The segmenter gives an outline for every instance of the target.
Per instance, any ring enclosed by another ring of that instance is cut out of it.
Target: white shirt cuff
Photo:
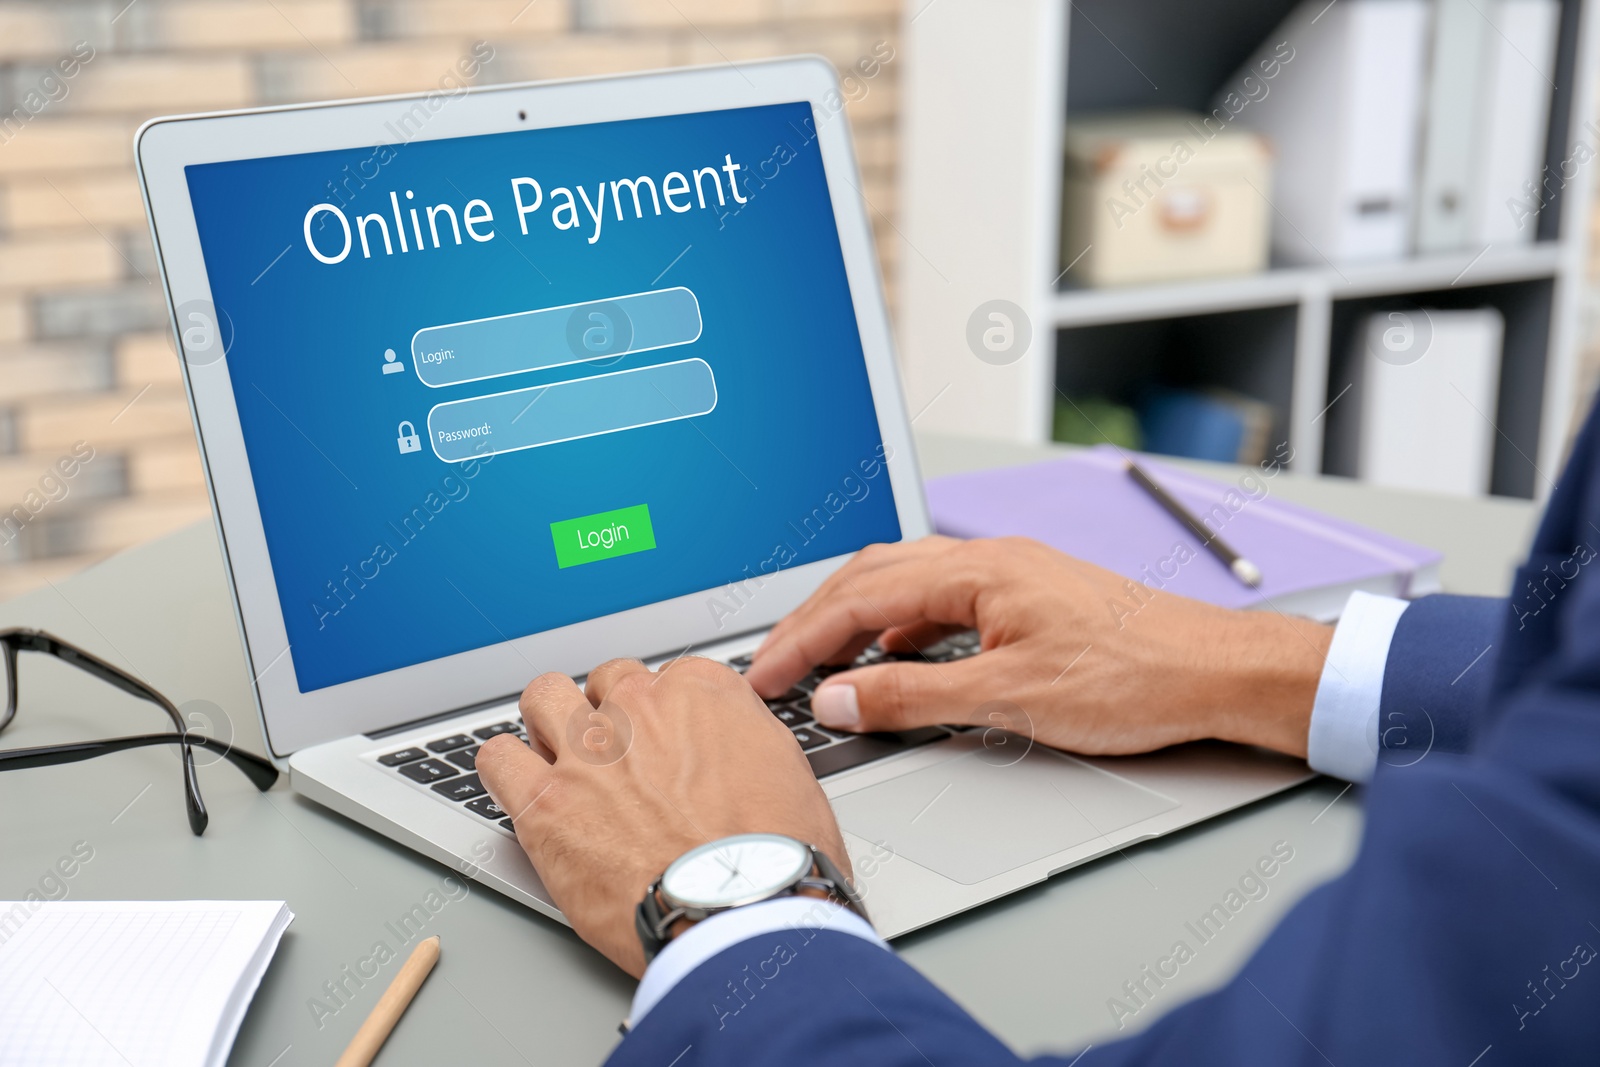
[[[1337,625],[1315,697],[1310,724],[1307,761],[1313,770],[1352,782],[1369,782],[1377,761],[1377,722],[1389,649],[1399,619],[1409,602],[1357,591],[1351,595]]]
[[[740,907],[713,916],[694,925],[667,944],[648,967],[636,991],[627,1025],[634,1026],[689,973],[722,951],[744,941],[772,932],[808,929],[832,930],[857,936],[888,950],[888,946],[865,920],[853,912],[830,901],[807,896],[787,896]]]

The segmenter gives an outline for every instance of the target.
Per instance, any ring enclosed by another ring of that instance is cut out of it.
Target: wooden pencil
[[[419,942],[336,1063],[335,1067],[368,1067],[438,960],[440,952],[440,940],[437,935]]]

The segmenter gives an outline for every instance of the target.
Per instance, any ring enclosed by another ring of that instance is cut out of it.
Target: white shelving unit
[[[1272,403],[1300,471],[1323,470],[1324,411],[1337,394],[1341,360],[1357,317],[1392,300],[1435,306],[1494,304],[1507,316],[1506,348],[1496,422],[1495,493],[1542,497],[1565,449],[1576,384],[1592,162],[1542,212],[1537,243],[1358,265],[1279,267],[1254,275],[1097,290],[1063,288],[1059,232],[1063,128],[1070,114],[1124,107],[1206,108],[1211,94],[1294,7],[1294,0],[1217,0],[1200,7],[1178,0],[912,0],[907,4],[899,286],[900,345],[911,413],[920,429],[1024,441],[1049,440],[1055,392],[1107,374],[1140,374],[1137,350],[1153,335],[1196,358],[1186,371]],[[1594,110],[1600,29],[1593,0],[1565,0],[1548,157],[1554,168],[1581,142],[1600,153]],[[979,306],[998,298],[1021,307],[1031,328],[1030,346],[1015,362],[998,365],[979,359],[968,344],[969,319]]]

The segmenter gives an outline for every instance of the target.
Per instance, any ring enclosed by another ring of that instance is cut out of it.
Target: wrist
[[[1210,735],[1220,740],[1265,747],[1300,758],[1306,758],[1311,714],[1335,627],[1267,611],[1236,612],[1220,645],[1219,672],[1205,692],[1206,716],[1212,727]]]

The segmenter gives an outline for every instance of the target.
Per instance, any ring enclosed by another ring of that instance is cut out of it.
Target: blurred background
[[[820,52],[838,66],[918,429],[984,436],[1121,444],[1204,458],[1247,460],[1292,446],[1295,469],[1437,488],[1459,474],[1458,492],[1539,497],[1600,366],[1589,200],[1599,142],[1588,7],[1582,0],[1357,0],[1306,7],[1282,1],[869,0],[0,0],[0,601],[210,514],[132,160],[132,133],[152,115],[453,88],[465,59],[490,53],[471,82],[485,84]],[[1485,159],[1508,155],[1485,129],[1537,146],[1527,179],[1558,173],[1513,231],[1419,229],[1438,170],[1452,149]],[[1401,118],[1386,143],[1339,143],[1337,115],[1296,113],[1296,100],[1339,98],[1340,87],[1294,80],[1325,41],[1411,41],[1382,68],[1401,75],[1379,95]],[[1410,424],[1417,405],[1361,367],[1372,350],[1384,366],[1442,366],[1475,374],[1433,381],[1437,427],[1471,423],[1440,383],[1451,384],[1483,423],[1447,451],[1482,453],[1472,470],[1437,472],[1391,433],[1394,465],[1376,445],[1396,404]],[[1363,225],[1412,200],[1420,210],[1372,241],[1303,219],[1340,190],[1309,190],[1327,162],[1396,149],[1410,152],[1392,203],[1367,197],[1355,209]],[[1451,90],[1445,67],[1472,58],[1486,97],[1442,110],[1429,96]],[[1438,353],[1385,351],[1396,313]],[[1411,10],[1403,27],[1362,18],[1363,8]],[[1483,21],[1469,51],[1457,40],[1469,15]],[[1181,138],[1194,140],[1195,162],[1169,160]],[[1520,110],[1495,107],[1520,92]]]
[[[0,1],[0,601],[78,570],[108,555],[207,516],[209,506],[132,159],[132,134],[153,115],[448,88],[480,40],[493,49],[474,84],[557,78],[810,52],[824,54],[844,71],[901,35],[901,4],[894,0],[139,0]],[[897,62],[890,58],[848,106],[867,197],[872,201],[886,272],[892,275]],[[55,467],[80,442],[94,457],[67,479]],[[3,522],[21,504],[25,521]]]

